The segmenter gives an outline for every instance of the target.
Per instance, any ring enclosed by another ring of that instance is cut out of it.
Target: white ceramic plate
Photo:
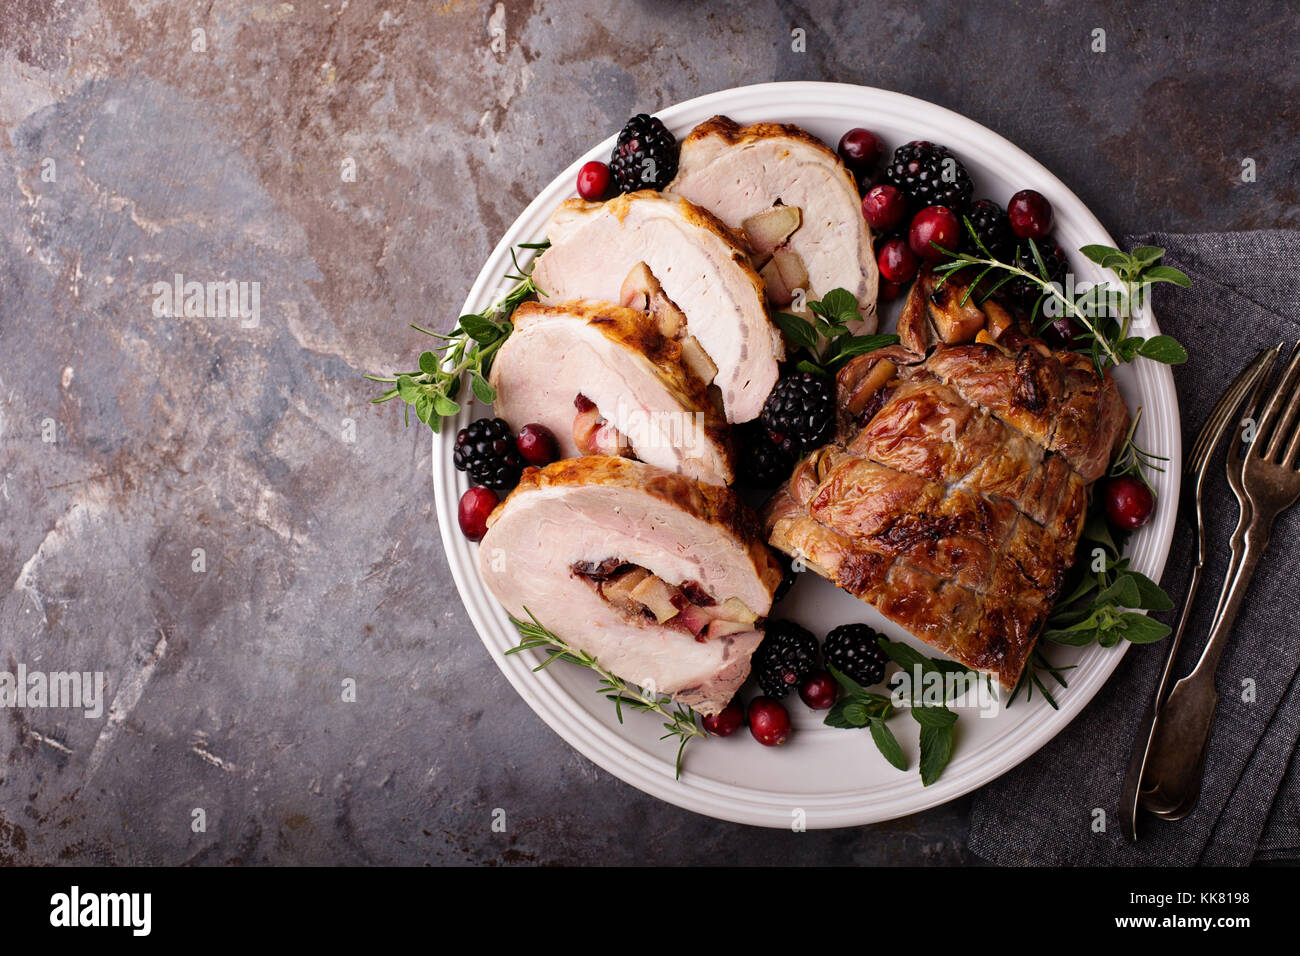
[[[561,664],[533,674],[531,655],[502,655],[519,640],[506,615],[478,578],[473,545],[460,534],[456,516],[458,499],[467,487],[465,476],[453,469],[451,443],[458,428],[488,411],[471,405],[434,440],[432,467],[441,535],[459,592],[485,646],[517,691],[549,726],[592,761],[631,785],[678,806],[721,819],[784,829],[802,818],[811,829],[880,822],[936,806],[983,785],[1025,759],[1064,728],[1101,687],[1117,665],[1125,648],[1050,649],[1054,664],[1075,664],[1055,711],[1038,696],[985,718],[975,709],[960,709],[954,756],[938,782],[923,788],[917,772],[917,727],[905,714],[891,722],[913,766],[906,774],[891,767],[878,754],[866,732],[829,729],[794,696],[788,702],[795,729],[790,742],[780,748],[762,748],[744,730],[731,738],[696,740],[688,748],[682,779],[674,779],[675,741],[658,741],[662,723],[652,715],[633,713],[619,726],[612,705],[595,691],[595,676],[583,669]],[[882,137],[889,148],[916,138],[944,143],[965,163],[976,183],[976,194],[1004,203],[1020,188],[1037,188],[1055,206],[1055,237],[1069,251],[1090,243],[1115,244],[1101,224],[1055,176],[1017,147],[977,123],[936,105],[892,92],[842,84],[795,82],[758,85],[709,94],[657,113],[679,139],[700,122],[720,112],[741,123],[772,121],[797,123],[833,146],[849,127],[867,127]],[[1157,515],[1128,545],[1134,566],[1158,582],[1166,561],[1176,513],[1181,454],[1178,408],[1170,368],[1141,360],[1116,376],[1130,408],[1144,407],[1138,444],[1170,460],[1164,473],[1154,475],[1159,494]],[[573,192],[577,170],[588,159],[607,159],[615,141],[613,135],[579,157],[532,202],[502,238],[473,285],[462,312],[479,312],[500,295],[514,244],[542,239],[550,211]],[[779,608],[780,616],[795,618],[821,637],[837,624],[863,620],[892,638],[923,646],[868,606],[809,573]],[[1079,279],[1102,280],[1102,273],[1075,253],[1070,262]],[[1157,334],[1150,316],[1144,334]]]

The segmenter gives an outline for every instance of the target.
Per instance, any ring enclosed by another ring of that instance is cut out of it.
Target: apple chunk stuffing
[[[577,411],[572,428],[573,441],[582,455],[610,455],[620,457],[633,457],[633,450],[627,437],[601,415],[597,406],[580,393],[575,397],[574,404]]]
[[[574,576],[587,580],[601,597],[631,620],[653,621],[660,625],[682,630],[701,642],[756,629],[758,616],[741,601],[733,597],[719,601],[705,592],[697,582],[689,581],[674,586],[643,567],[609,558],[599,562],[576,562],[571,569]]]
[[[787,246],[791,236],[802,226],[802,213],[799,208],[782,204],[778,201],[773,206],[743,221],[742,227],[753,254],[753,262],[764,282],[768,296],[773,305],[783,308],[792,304],[799,289],[808,290],[809,276],[803,260]]]

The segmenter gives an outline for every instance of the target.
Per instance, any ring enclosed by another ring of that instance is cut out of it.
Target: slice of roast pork
[[[863,320],[853,331],[861,334],[875,332],[878,273],[870,231],[861,213],[861,199],[853,176],[830,148],[796,125],[763,123],[742,127],[725,116],[717,116],[696,127],[682,142],[677,176],[666,189],[711,212],[731,229],[740,229],[778,204],[799,209],[800,222],[783,247],[801,260],[810,286],[807,297],[816,300],[835,288],[844,288],[855,296]],[[764,273],[788,286],[788,272],[778,255],[779,275]]]
[[[551,247],[538,258],[533,274],[541,301],[547,304],[582,299],[619,303],[625,279],[643,262],[685,318],[687,329],[718,370],[716,380],[728,422],[745,422],[757,417],[778,375],[778,361],[784,357],[781,336],[769,320],[762,282],[750,264],[747,253],[727,229],[712,216],[680,197],[644,191],[625,194],[602,204],[569,199],[553,213],[547,232]]]
[[[495,413],[517,427],[529,422],[544,424],[556,437],[562,457],[570,458],[606,447],[604,435],[625,439],[627,453],[641,460],[710,484],[729,485],[733,475],[726,423],[711,400],[705,385],[688,367],[680,342],[662,335],[655,315],[607,303],[580,301],[551,306],[523,302],[513,314],[514,330],[493,361],[489,382],[497,389]],[[593,437],[597,427],[608,429]]]
[[[629,682],[665,694],[705,715],[718,714],[744,682],[782,573],[761,536],[756,518],[733,492],[626,458],[589,456],[526,470],[518,487],[493,511],[477,554],[482,580],[513,617],[527,621],[529,613],[564,640],[596,657],[602,666]]]

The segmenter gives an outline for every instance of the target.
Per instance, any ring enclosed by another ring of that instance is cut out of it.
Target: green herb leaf
[[[1145,268],[1140,274],[1140,278],[1148,283],[1163,282],[1169,282],[1179,287],[1186,288],[1191,286],[1191,280],[1186,274],[1179,270],[1168,266],[1159,265]]]
[[[1159,335],[1144,341],[1138,351],[1140,356],[1165,364],[1175,365],[1184,363],[1188,360],[1188,355],[1184,347],[1172,337],[1165,335]]]
[[[934,705],[925,705],[923,706],[913,706],[910,711],[913,718],[924,727],[949,727],[957,722],[957,714],[946,707]]]
[[[908,767],[907,760],[897,739],[882,719],[877,718],[870,721],[870,732],[873,740],[878,750],[890,764],[900,771],[906,771]]]
[[[817,330],[812,323],[798,315],[776,311],[773,315],[773,321],[784,334],[796,345],[810,350],[815,348],[819,339]]]
[[[1121,251],[1113,247],[1096,244],[1091,244],[1080,247],[1079,252],[1095,263],[1100,264],[1104,264],[1105,259],[1109,256],[1118,255],[1124,255]]]
[[[1145,615],[1134,612],[1127,612],[1118,616],[1122,625],[1122,636],[1131,643],[1138,644],[1152,643],[1161,640],[1172,632],[1170,627]]]
[[[1139,592],[1139,601],[1131,607],[1153,611],[1163,611],[1170,610],[1175,606],[1173,601],[1153,580],[1138,572],[1129,570],[1127,573],[1136,584]]]
[[[490,404],[494,402],[496,398],[496,391],[480,372],[476,370],[471,372],[471,378],[472,388],[475,395],[480,401],[486,404]]]
[[[899,341],[899,336],[892,334],[874,334],[858,336],[846,336],[834,341],[833,354],[826,359],[831,364],[847,358],[868,353],[877,349],[895,344]]]
[[[920,772],[923,786],[928,786],[938,780],[951,758],[954,744],[955,732],[952,724],[942,726],[932,725],[922,725],[920,736]]]

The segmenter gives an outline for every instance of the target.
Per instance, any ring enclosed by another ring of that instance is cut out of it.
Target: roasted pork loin
[[[497,354],[488,380],[497,389],[496,413],[515,426],[530,422],[546,425],[556,436],[562,458],[588,453],[591,446],[581,447],[574,427],[577,416],[591,411],[626,440],[630,456],[711,484],[729,484],[733,475],[726,423],[703,383],[687,365],[679,341],[664,336],[652,314],[605,303],[583,301],[550,306],[524,302],[513,315],[514,330]],[[574,407],[585,399],[591,408]]]
[[[926,643],[971,668],[994,675],[1005,688],[1015,686],[1072,562],[1084,521],[1089,485],[1102,475],[1129,422],[1129,414],[1110,375],[1099,376],[1088,359],[1030,340],[1016,350],[994,344],[939,346],[927,358],[899,347],[859,356],[841,370],[837,383],[841,425],[835,442],[806,457],[764,511],[770,543],[873,606]]]
[[[519,485],[492,514],[478,551],[479,572],[488,587],[514,617],[526,620],[529,613],[565,640],[596,657],[604,668],[641,687],[651,687],[708,716],[720,712],[745,680],[781,573],[755,516],[733,492],[623,457],[587,456],[526,470]]]
[[[727,421],[742,422],[756,418],[778,375],[778,362],[784,355],[780,334],[769,320],[763,284],[749,262],[748,253],[716,218],[678,196],[665,196],[651,190],[625,194],[602,204],[575,200],[566,201],[553,214],[546,233],[552,245],[537,259],[533,274],[542,302],[549,305],[583,298],[619,304],[628,275],[644,264],[686,320],[686,331],[697,341],[717,369],[716,380]]]
[[[853,332],[875,332],[878,273],[870,231],[861,212],[861,199],[854,177],[830,148],[800,127],[766,122],[742,127],[725,116],[717,116],[696,127],[682,142],[677,176],[665,190],[680,195],[713,214],[734,230],[778,204],[799,209],[801,221],[784,246],[802,261],[808,282],[807,298],[816,299],[837,288],[847,289],[856,298],[863,320]]]

